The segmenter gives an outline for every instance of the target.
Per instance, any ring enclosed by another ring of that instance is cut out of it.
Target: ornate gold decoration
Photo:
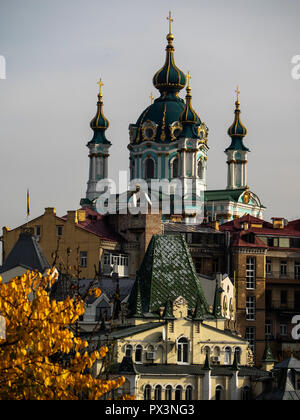
[[[160,139],[163,141],[167,140],[166,139],[165,129],[166,113],[166,109],[167,105],[166,103],[164,107],[163,118],[162,123],[162,127],[161,131],[162,130]]]
[[[175,122],[169,125],[169,127],[171,135],[171,139],[172,141],[177,140],[179,136],[183,129],[182,124],[178,121]],[[180,130],[180,131],[179,135],[176,136],[175,134],[176,130]]]
[[[247,190],[244,194],[243,199],[243,203],[245,204],[249,204],[251,197],[251,195],[249,191]]]
[[[157,131],[157,124],[149,120],[148,120],[142,124],[142,134],[143,140],[148,140],[153,141],[156,135]]]
[[[150,98],[150,101],[152,105],[154,100],[155,99],[152,92],[151,93],[151,94],[149,98]]]
[[[237,95],[237,100],[239,103],[239,94],[241,93],[239,89],[239,86],[237,86],[237,89],[235,91]]]

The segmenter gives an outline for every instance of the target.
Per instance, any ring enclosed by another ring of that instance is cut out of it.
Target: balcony
[[[276,271],[272,270],[271,272],[267,272],[266,274],[266,278],[270,280],[281,280],[283,281],[288,280],[299,281],[299,285],[300,283],[300,272],[288,272]]]

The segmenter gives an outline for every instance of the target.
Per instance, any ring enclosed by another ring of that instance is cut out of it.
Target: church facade
[[[193,108],[190,82],[191,78],[190,74],[186,74],[175,65],[174,36],[171,31],[172,20],[169,16],[170,28],[167,36],[166,57],[164,65],[154,75],[153,84],[160,94],[156,99],[151,95],[151,104],[142,112],[136,122],[129,124],[129,179],[138,186],[144,182],[149,186],[149,198],[159,195],[164,184],[159,182],[168,180],[168,187],[162,191],[178,205],[173,212],[182,215],[176,220],[191,224],[198,224],[207,219],[216,220],[223,223],[247,214],[256,217],[262,218],[264,208],[258,196],[251,191],[247,183],[247,167],[249,150],[244,143],[247,130],[241,121],[240,111],[239,89],[236,90],[237,96],[234,121],[228,130],[231,143],[225,151],[227,158],[227,187],[219,190],[211,190],[207,189],[208,141],[209,128]],[[103,192],[103,188],[97,189],[97,182],[107,178],[109,150],[111,143],[106,136],[109,123],[103,112],[102,80],[99,81],[100,91],[98,96],[97,113],[90,125],[94,133],[92,140],[88,143],[90,166],[87,193],[81,204],[96,208],[97,199]],[[180,97],[180,91],[186,87],[185,100]],[[163,213],[163,221],[170,221],[169,215]]]

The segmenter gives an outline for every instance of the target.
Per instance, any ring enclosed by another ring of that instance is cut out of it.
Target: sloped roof
[[[46,269],[51,268],[45,256],[36,239],[31,232],[24,231],[20,235],[18,240],[4,262],[1,271],[3,273],[20,266],[33,271],[38,270],[39,272],[44,273]]]
[[[149,245],[140,268],[137,274],[137,278],[129,298],[129,308],[132,313],[136,305],[137,293],[137,287],[138,281],[140,286],[143,313],[150,313],[158,315],[161,307],[165,307],[169,300],[174,301],[177,297],[182,296],[188,303],[189,309],[195,308],[199,297],[200,297],[208,313],[208,306],[198,277],[188,248],[184,238],[180,235],[154,235]]]

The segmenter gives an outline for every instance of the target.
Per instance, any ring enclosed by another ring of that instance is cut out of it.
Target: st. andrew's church
[[[236,90],[237,98],[235,103],[234,120],[228,130],[228,134],[231,140],[225,152],[228,167],[226,188],[218,190],[207,190],[207,167],[209,146],[208,139],[209,129],[193,108],[190,82],[191,76],[185,73],[176,66],[174,54],[174,36],[171,30],[171,24],[173,20],[169,14],[169,32],[167,36],[166,59],[162,68],[156,72],[153,78],[153,85],[159,92],[159,96],[156,100],[151,94],[151,104],[140,115],[137,122],[129,124],[129,154],[130,180],[139,179],[145,180],[149,185],[151,180],[180,180],[183,197],[191,193],[189,186],[192,185],[194,194],[202,195],[205,205],[200,216],[223,223],[247,214],[255,217],[262,218],[264,208],[258,196],[249,189],[247,182],[247,166],[249,149],[244,143],[247,130],[241,121],[240,111],[239,89]],[[109,122],[103,111],[102,80],[99,81],[100,91],[98,97],[97,112],[91,124],[94,135],[87,145],[89,150],[90,168],[86,198],[81,200],[81,205],[96,207],[96,201],[102,191],[96,188],[98,181],[106,179],[108,175],[109,150],[112,143],[107,137],[106,132],[109,126]],[[201,222],[201,218],[197,218],[197,207],[192,212],[189,200],[183,209],[182,216],[179,221],[193,224]],[[179,96],[180,92],[187,85],[185,100]]]

